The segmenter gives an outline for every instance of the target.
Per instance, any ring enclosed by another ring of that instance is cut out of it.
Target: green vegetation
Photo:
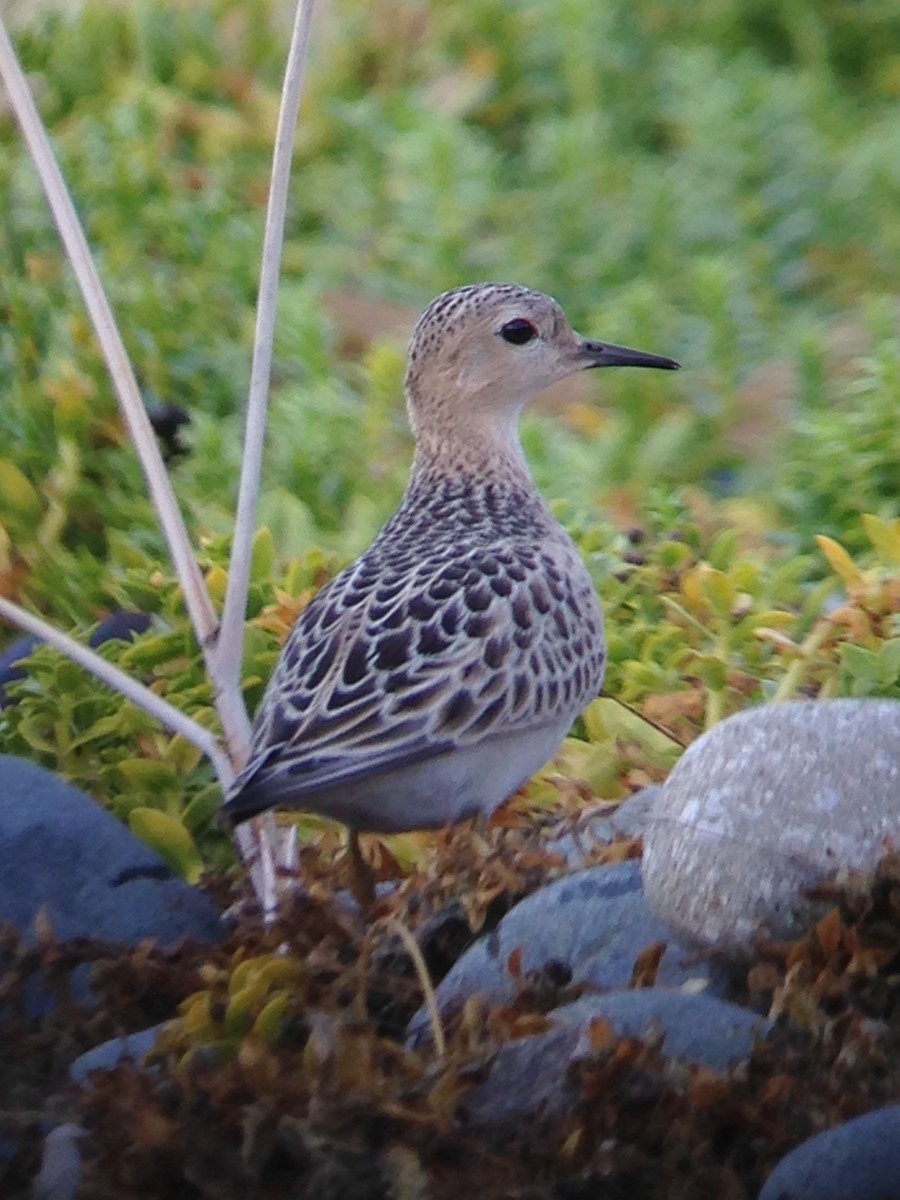
[[[254,704],[297,604],[367,542],[399,498],[411,449],[400,399],[403,345],[385,334],[369,342],[339,301],[348,294],[420,308],[435,293],[466,280],[507,277],[553,292],[583,331],[679,357],[678,377],[608,372],[593,399],[567,399],[556,417],[530,416],[523,436],[537,475],[589,559],[607,610],[611,657],[607,689],[686,742],[707,724],[745,704],[794,693],[900,696],[900,328],[892,294],[900,248],[900,11],[890,2],[771,6],[756,0],[708,0],[688,7],[661,0],[531,0],[514,6],[495,0],[339,0],[319,16],[296,163],[279,324],[271,435],[261,514],[246,661],[248,702]],[[147,397],[190,409],[192,454],[171,466],[215,595],[223,595],[269,159],[287,31],[275,0],[145,0],[126,6],[90,2],[34,14],[17,36]],[[132,451],[27,156],[7,116],[0,140],[0,590],[85,633],[110,608],[139,608],[157,617],[147,635],[105,652],[200,719],[213,721],[208,689]],[[45,649],[0,720],[2,747],[64,772],[172,852],[183,869],[227,861],[231,850],[210,827],[219,795],[198,755]],[[665,769],[653,728],[617,728],[605,708],[588,714],[568,754],[601,794],[616,795]],[[148,807],[188,830],[201,850],[177,841]]]

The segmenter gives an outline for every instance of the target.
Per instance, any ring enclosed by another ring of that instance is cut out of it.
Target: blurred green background
[[[366,544],[401,495],[411,451],[401,397],[404,339],[418,310],[437,292],[474,279],[510,279],[554,293],[582,332],[678,357],[684,368],[676,377],[614,371],[559,390],[528,417],[523,437],[538,480],[587,555],[607,607],[612,642],[608,688],[687,739],[726,712],[771,694],[900,694],[900,353],[896,266],[900,259],[900,8],[891,0],[699,0],[326,0],[318,8],[291,193],[261,520],[247,657],[248,702],[255,702],[295,603]],[[191,412],[190,455],[172,463],[173,480],[220,596],[236,486],[270,152],[292,12],[273,0],[136,0],[130,4],[12,5],[15,38],[83,219],[149,403],[176,403]],[[184,707],[211,721],[210,698],[133,454],[31,166],[6,109],[0,138],[0,591],[83,632],[113,607],[139,607],[158,617],[147,636],[108,652]],[[62,770],[123,811],[149,804],[176,814],[202,835],[219,796],[197,757],[44,650],[0,723],[0,744]],[[640,782],[611,729],[587,722],[581,740],[606,749],[591,781],[614,792]]]

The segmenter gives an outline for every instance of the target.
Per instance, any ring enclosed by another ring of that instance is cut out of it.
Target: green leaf
[[[195,794],[184,808],[183,813],[183,819],[187,827],[194,832],[207,827],[214,819],[223,801],[222,791],[219,783],[212,783]]]
[[[900,680],[900,636],[884,642],[880,648],[878,656],[878,676],[879,684],[886,689],[897,685]]]
[[[25,474],[10,458],[0,458],[0,500],[9,511],[18,517],[33,519],[41,511],[41,502],[38,493]]]
[[[585,730],[591,743],[601,743],[617,739],[638,743],[655,765],[670,765],[681,752],[679,744],[633,710],[611,698],[601,697],[588,706],[583,715]]]
[[[690,655],[690,668],[707,686],[712,692],[721,692],[725,689],[727,681],[727,664],[714,654],[694,653]]]
[[[727,575],[720,571],[710,568],[701,577],[701,586],[714,613],[723,621],[727,621],[730,617],[736,602],[737,594],[734,585]]]
[[[877,689],[880,675],[879,655],[871,650],[851,643],[846,643],[841,646],[840,655],[842,672],[850,682],[852,695],[868,695]]]
[[[129,813],[129,824],[133,833],[152,848],[180,875],[192,883],[196,882],[202,873],[203,863],[192,836],[180,818],[153,808],[136,807]]]
[[[250,576],[254,582],[266,582],[271,578],[276,556],[274,539],[270,530],[267,526],[263,526],[257,530],[253,539]]]
[[[900,518],[889,521],[882,520],[871,514],[863,514],[862,519],[866,534],[882,561],[886,564],[894,566],[900,566]]]
[[[162,796],[168,792],[177,791],[179,784],[178,776],[172,766],[168,763],[146,758],[129,758],[123,760],[117,765],[126,787],[147,795]]]

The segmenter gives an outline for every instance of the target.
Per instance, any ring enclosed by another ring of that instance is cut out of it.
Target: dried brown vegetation
[[[186,945],[167,953],[146,943],[124,957],[96,942],[56,945],[48,931],[37,950],[24,950],[9,933],[3,941],[7,1001],[36,974],[59,980],[74,962],[90,963],[103,1003],[91,1014],[68,1004],[37,1033],[10,1019],[4,1027],[7,1081],[3,1127],[25,1139],[16,1166],[21,1187],[35,1167],[40,1117],[76,1119],[87,1131],[83,1196],[92,1200],[221,1200],[225,1198],[449,1198],[467,1194],[497,1200],[622,1196],[672,1200],[752,1197],[774,1162],[793,1145],[814,1133],[900,1096],[893,1063],[900,1049],[900,858],[888,855],[874,877],[831,886],[834,908],[805,939],[786,945],[764,944],[738,991],[742,1002],[779,1018],[774,1034],[729,1076],[667,1063],[659,1040],[616,1039],[602,1022],[592,1030],[593,1053],[576,1067],[580,1102],[564,1117],[476,1129],[461,1119],[466,1089],[485,1077],[498,1044],[548,1028],[547,1011],[575,995],[564,970],[525,975],[515,953],[507,965],[518,987],[515,1002],[490,1009],[473,1002],[447,1023],[447,1057],[404,1047],[403,1030],[423,995],[401,941],[383,923],[366,923],[324,880],[334,861],[307,862],[308,891],[273,930],[247,913],[220,948]],[[432,976],[439,979],[472,937],[472,925],[485,929],[554,868],[531,832],[494,827],[482,837],[463,830],[441,837],[424,873],[412,875],[381,907],[415,932]],[[173,1016],[147,1068],[126,1064],[78,1089],[66,1081],[65,1066],[75,1052],[110,1036]]]

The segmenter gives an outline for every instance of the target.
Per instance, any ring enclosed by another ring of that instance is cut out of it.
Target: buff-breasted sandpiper
[[[547,295],[512,284],[485,283],[456,288],[434,299],[414,328],[408,356],[405,393],[417,451],[402,504],[366,551],[314,597],[293,626],[256,716],[251,753],[227,798],[223,815],[237,823],[277,805],[305,809],[338,819],[356,831],[386,832],[439,827],[493,811],[555,753],[578,715],[599,692],[604,675],[605,643],[602,614],[592,580],[573,544],[536,489],[519,444],[520,411],[537,391],[578,371],[605,366],[678,367],[668,358],[580,337],[573,331],[559,305]]]

